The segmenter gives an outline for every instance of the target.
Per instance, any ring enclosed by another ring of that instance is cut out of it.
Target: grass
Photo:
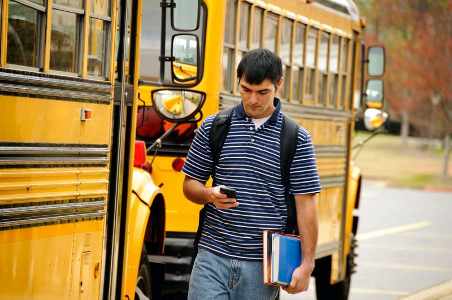
[[[360,149],[354,150],[353,154],[356,158],[355,162],[361,169],[363,176],[368,179],[382,180],[390,185],[411,188],[446,190],[452,191],[452,155],[450,155],[448,170],[449,177],[446,179],[442,178],[443,154],[438,141],[430,141],[423,139],[413,138],[409,138],[406,144],[402,144],[400,137],[396,136],[379,134],[370,140]],[[367,138],[370,133],[360,132],[356,132],[354,142],[355,144]]]

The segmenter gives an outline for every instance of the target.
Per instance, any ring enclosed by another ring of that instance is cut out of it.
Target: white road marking
[[[410,252],[408,251],[415,252],[422,252],[441,253],[445,253],[450,254],[451,250],[451,248],[435,247],[428,247],[430,248],[425,247],[409,246],[405,247],[401,246],[394,246],[388,245],[388,246],[377,244],[363,243],[359,245],[359,248],[367,248],[383,250],[397,251]]]
[[[405,238],[413,238],[424,239],[443,240],[452,240],[452,234],[444,233],[427,233],[409,232],[403,232],[401,236]]]
[[[394,227],[368,232],[369,233],[358,234],[356,238],[361,241],[381,237],[383,236],[396,234],[408,231],[418,230],[421,229],[431,226],[431,223],[427,221],[422,221],[424,222],[421,222],[410,224]]]
[[[401,300],[418,300],[439,299],[450,299],[449,297],[452,293],[452,281],[448,281],[448,282],[443,283],[421,291],[415,292],[417,293],[412,294],[407,297],[401,298]]]
[[[409,294],[408,292],[398,291],[391,290],[373,289],[353,288],[351,290],[352,294],[377,294],[384,295],[401,296],[405,296]]]
[[[368,262],[360,262],[359,261],[358,266],[375,268],[390,269],[398,270],[419,271],[441,272],[444,273],[452,273],[452,268],[434,267],[419,265],[410,265],[404,264],[390,263],[388,262],[384,263],[378,262],[380,263]]]

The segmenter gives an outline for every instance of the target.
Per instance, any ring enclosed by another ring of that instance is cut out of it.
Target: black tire
[[[135,292],[135,300],[149,300],[153,299],[152,294],[152,280],[151,271],[149,263],[147,263],[145,255],[142,255],[141,263],[140,265]]]
[[[159,264],[152,264],[148,261],[147,256],[146,246],[143,246],[141,261],[137,278],[137,282],[135,292],[135,300],[162,300],[161,291],[161,287],[163,279],[163,265]]]
[[[330,283],[331,269],[331,256],[322,258],[316,262],[315,278],[316,292],[316,300],[347,300],[349,297],[351,282],[351,277],[354,271],[354,261],[356,249],[356,240],[352,240],[352,246],[351,251],[347,257],[346,264],[346,274],[344,280],[333,284]]]

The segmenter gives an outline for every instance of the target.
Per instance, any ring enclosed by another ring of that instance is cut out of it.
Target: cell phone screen
[[[234,198],[238,197],[236,195],[236,191],[234,189],[227,187],[222,186],[221,188],[220,186],[220,192],[223,194],[227,195],[229,199],[230,198]]]

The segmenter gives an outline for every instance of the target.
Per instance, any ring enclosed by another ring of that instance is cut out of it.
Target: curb
[[[423,188],[424,191],[435,192],[452,192],[452,187],[432,187],[428,186]]]
[[[408,296],[400,298],[400,300],[448,300],[452,299],[452,279],[451,281],[445,282],[441,284],[422,290]]]

